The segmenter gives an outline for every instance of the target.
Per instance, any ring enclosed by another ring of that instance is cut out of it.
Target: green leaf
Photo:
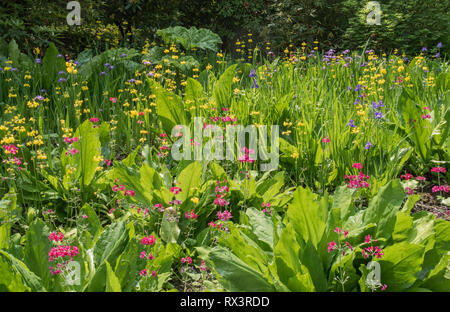
[[[7,223],[6,223],[0,226],[0,249],[8,249],[9,245],[9,241],[10,235],[11,225]]]
[[[207,257],[214,265],[214,267],[218,274],[216,276],[218,280],[225,289],[229,291],[241,291],[264,292],[275,291],[274,287],[269,280],[264,277],[262,273],[252,268],[232,253],[226,248],[218,246],[209,250]]]
[[[90,234],[82,237],[87,237],[83,241],[84,247],[89,250],[93,245],[95,241],[96,241],[103,230],[103,228],[97,215],[93,208],[89,204],[85,203],[81,209],[82,213],[87,216],[87,219],[81,219],[84,224],[84,221],[87,225],[86,231]]]
[[[198,29],[195,27],[186,28],[181,26],[177,26],[173,27],[169,27],[164,29],[157,30],[156,34],[162,38],[166,44],[175,43],[181,44],[186,50],[189,50],[195,48],[217,52],[218,48],[218,45],[222,44],[222,41],[219,36],[208,29],[202,28]]]
[[[12,39],[9,44],[8,49],[8,54],[9,58],[12,62],[12,65],[15,66],[19,66],[20,55],[20,51],[16,42],[14,39]]]
[[[405,196],[402,186],[398,180],[393,180],[379,190],[378,194],[373,198],[369,204],[369,206],[364,212],[362,216],[362,220],[364,224],[368,224],[372,223],[376,224],[376,232],[373,237],[389,239],[394,229],[397,214]]]
[[[172,129],[177,125],[186,125],[186,115],[183,104],[179,96],[175,94],[169,92],[157,82],[151,81],[153,80],[148,80],[151,87],[152,91],[156,96],[156,101],[158,118],[161,122],[164,130],[166,134],[171,134]]]
[[[400,242],[402,243],[395,244],[384,249],[384,255],[380,260],[376,260],[380,263],[381,269],[381,284],[387,284],[390,291],[402,291],[412,286],[417,279],[417,275],[421,270],[425,248],[419,245],[406,242]]]
[[[203,95],[203,88],[201,84],[196,80],[190,77],[188,77],[186,82],[187,82],[185,90],[185,101],[187,100],[194,101],[194,103],[198,103],[198,99],[200,99]]]
[[[114,264],[117,258],[123,250],[127,243],[129,238],[126,229],[125,221],[118,221],[120,222],[113,223],[107,227],[105,229],[100,236],[94,247],[93,251],[94,259],[94,263],[98,266],[106,260],[110,263]]]
[[[135,164],[135,159],[138,152],[140,148],[140,146],[137,146],[135,150],[131,153],[123,160],[122,159],[122,164],[124,164],[126,166],[130,167]]]
[[[121,292],[121,286],[119,281],[114,272],[111,268],[110,263],[109,265],[108,261],[105,261],[106,267],[106,292]]]
[[[160,235],[162,239],[163,240],[167,243],[176,243],[181,231],[180,230],[178,226],[178,224],[175,220],[171,220],[169,221],[170,214],[166,210],[164,213],[161,227],[160,231]]]
[[[81,139],[77,142],[73,143],[74,148],[79,149],[79,153],[72,156],[77,166],[76,176],[81,178],[81,184],[84,186],[88,186],[94,177],[99,162],[93,158],[101,155],[101,147],[98,128],[94,128],[92,124],[89,120],[85,120],[78,128],[74,135],[75,136]]]
[[[128,244],[124,251],[117,260],[117,264],[115,269],[115,273],[120,282],[121,288],[124,292],[134,291],[137,282],[138,262],[139,258],[135,255],[138,255],[140,250],[139,242],[133,238]]]
[[[30,289],[24,285],[20,276],[20,275],[11,268],[6,261],[4,261],[0,256],[0,292],[20,292],[29,291]]]
[[[450,254],[448,253],[443,255],[441,259],[434,269],[430,272],[428,276],[421,285],[421,287],[427,288],[433,291],[448,292],[450,288]]]
[[[177,178],[177,187],[181,187],[182,191],[177,195],[177,199],[184,201],[190,198],[194,193],[196,188],[201,185],[201,180],[202,168],[199,162],[196,161],[191,163],[183,169]]]
[[[0,255],[4,256],[21,276],[23,281],[27,286],[31,288],[31,291],[36,292],[46,291],[42,284],[42,282],[40,278],[32,272],[29,269],[24,263],[5,251],[0,250]],[[1,256],[0,259],[1,261]]]
[[[234,64],[227,68],[217,81],[214,86],[213,94],[216,104],[217,108],[230,107],[232,95],[233,95],[232,90],[232,80],[234,77],[236,68],[238,64]]]
[[[288,224],[281,234],[277,244],[274,249],[274,263],[276,268],[276,272],[280,281],[289,288],[290,291],[296,291],[307,292],[316,290],[309,271],[299,260],[300,247],[296,239],[296,234],[291,224]]]
[[[30,226],[26,234],[25,255],[24,261],[28,268],[39,277],[40,277],[47,289],[48,284],[47,284],[50,280],[50,275],[48,258],[48,254],[51,249],[51,245],[48,238],[49,234],[49,229],[41,219],[36,219]]]
[[[43,58],[43,69],[45,88],[48,90],[50,90],[57,76],[59,71],[65,69],[65,64],[63,59],[56,57],[59,53],[54,43],[50,43],[49,47],[47,49]]]
[[[326,225],[325,221],[319,208],[319,204],[314,199],[314,195],[311,191],[300,186],[297,189],[293,195],[293,200],[287,211],[287,217],[289,221],[293,226],[298,235],[305,241],[311,241],[316,248],[321,240],[322,236],[323,236]]]
[[[250,226],[252,227],[252,231],[255,235],[260,241],[265,242],[271,249],[273,246],[273,225],[272,221],[270,217],[265,215],[263,212],[259,211],[254,208],[248,208],[246,212],[249,219]]]

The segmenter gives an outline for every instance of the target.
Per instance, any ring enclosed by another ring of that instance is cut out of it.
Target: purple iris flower
[[[378,111],[376,112],[375,113],[375,118],[379,120],[383,118],[383,113]]]
[[[253,86],[252,84],[251,88],[259,88],[259,86],[256,79],[253,80]]]
[[[252,69],[249,75],[249,77],[256,77],[256,70],[254,69]]]
[[[356,127],[355,126],[354,121],[353,119],[350,119],[347,125],[348,126],[352,128]]]
[[[365,149],[368,150],[371,148],[369,147],[373,147],[373,144],[369,141],[368,141],[365,146]]]

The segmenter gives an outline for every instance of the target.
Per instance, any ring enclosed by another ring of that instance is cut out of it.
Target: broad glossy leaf
[[[49,264],[48,259],[49,261],[48,255],[51,249],[51,245],[48,237],[50,233],[48,228],[45,224],[41,219],[36,219],[30,226],[26,234],[25,256],[24,261],[27,267],[40,278],[43,282],[46,288],[49,284],[50,278]]]
[[[324,233],[326,222],[322,217],[321,211],[319,209],[319,204],[314,200],[314,196],[311,191],[300,186],[298,187],[293,196],[293,200],[288,209],[287,213],[287,217],[289,221],[293,226],[298,235],[305,241],[311,241],[315,247],[317,247]]]
[[[379,190],[378,194],[370,201],[369,206],[363,213],[362,218],[363,223],[366,224],[372,223],[376,224],[376,232],[373,237],[388,239],[391,235],[395,225],[397,212],[402,204],[405,194],[401,185],[398,180],[393,180]]]

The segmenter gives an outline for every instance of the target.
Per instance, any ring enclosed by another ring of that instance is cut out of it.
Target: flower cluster
[[[370,185],[367,181],[370,177],[366,175],[361,171],[359,174],[360,175],[345,175],[344,178],[349,180],[346,182],[348,188],[356,189],[357,188],[368,188]]]
[[[226,195],[228,194],[229,190],[228,186],[226,185],[221,186],[221,181],[219,180],[217,180],[215,189],[216,197],[213,204],[222,207],[223,207],[230,204],[229,203],[225,198]],[[223,183],[227,183],[227,180],[224,180]]]
[[[151,235],[147,237],[143,237],[140,242],[143,245],[151,245],[153,246],[156,241],[155,237],[152,235]]]
[[[446,169],[443,167],[433,167],[431,170],[431,172],[438,173],[446,173]]]
[[[126,190],[124,185],[122,184],[118,185],[114,185],[112,188],[112,191],[116,192],[116,193],[120,191],[120,192],[122,191],[124,192],[124,196],[129,196],[133,197],[135,196],[135,192],[132,190]]]
[[[62,273],[66,267],[69,262],[72,261],[75,256],[79,254],[79,250],[77,246],[72,246],[59,245],[61,246],[54,247],[50,250],[49,255],[49,262],[57,262],[49,267],[49,268],[52,275],[58,275]]]
[[[247,147],[244,147],[244,155],[241,156],[237,159],[242,163],[253,163],[255,162],[255,158],[252,155],[256,152],[252,149],[247,149]]]
[[[18,149],[17,148],[14,144],[10,144],[8,145],[2,145],[2,146],[4,149],[6,154],[11,154],[15,155],[16,154]]]
[[[180,187],[177,187],[175,186],[170,188],[170,192],[174,194],[175,195],[179,194],[182,190]]]
[[[379,246],[370,246],[362,249],[362,254],[364,258],[365,259],[366,259],[370,256],[371,257],[375,256],[378,260],[379,259],[384,255],[384,253]],[[366,235],[365,238],[364,244],[368,244],[372,242],[376,242],[378,240],[372,240],[371,235]]]
[[[271,210],[269,210],[270,205],[271,206],[270,202],[265,203],[263,202],[261,206],[263,207],[262,212],[264,213],[268,213],[266,214],[271,215]]]
[[[197,219],[198,215],[194,213],[194,210],[191,210],[191,212],[187,211],[185,213],[185,218],[188,219]]]
[[[49,236],[50,237],[48,237],[50,241],[58,242],[62,242],[64,239],[64,234],[62,233],[57,234],[56,232],[52,232]]]
[[[442,192],[448,193],[450,189],[448,185],[436,185],[432,187],[432,192],[434,193],[444,191]]]

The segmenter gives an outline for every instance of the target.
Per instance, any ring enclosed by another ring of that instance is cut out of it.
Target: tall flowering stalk
[[[348,231],[343,231],[340,227],[336,227],[334,231],[338,234],[338,242],[333,241],[328,243],[328,252],[337,251],[339,258],[339,276],[335,277],[336,281],[341,284],[342,290],[344,293],[345,289],[345,284],[348,280],[350,276],[346,276],[346,272],[344,270],[342,260],[348,251],[353,252],[353,247],[346,241],[343,240],[348,236]]]

